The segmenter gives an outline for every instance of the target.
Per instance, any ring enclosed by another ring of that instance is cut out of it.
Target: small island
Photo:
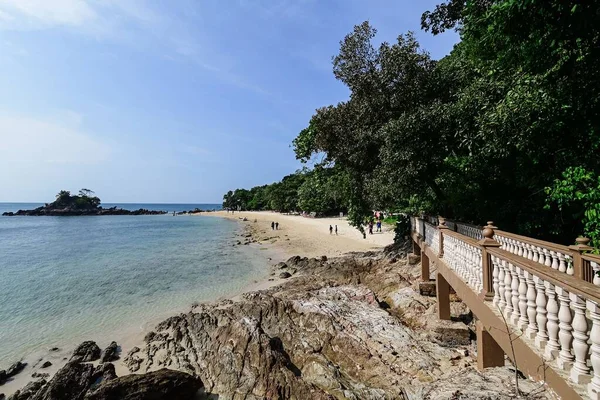
[[[73,195],[68,191],[62,190],[57,194],[54,202],[45,204],[45,205],[32,210],[19,210],[16,212],[4,212],[2,216],[81,216],[104,215],[157,215],[166,214],[166,211],[159,211],[144,209],[140,209],[133,211],[115,207],[107,208],[101,207],[101,200],[96,196],[94,192],[88,189],[81,189],[78,195]]]

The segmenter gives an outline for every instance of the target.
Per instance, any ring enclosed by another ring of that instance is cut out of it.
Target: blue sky
[[[315,109],[347,99],[348,91],[331,73],[331,57],[337,53],[340,40],[357,24],[368,19],[379,31],[376,41],[394,41],[398,34],[414,30],[421,44],[435,58],[442,58],[459,38],[453,32],[436,37],[419,30],[420,14],[440,1],[420,0],[197,0],[150,1],[132,0],[0,0],[0,201],[49,201],[61,189],[76,191],[82,187],[92,188],[106,202],[219,202],[228,189],[270,183],[299,168],[289,143],[306,126]]]

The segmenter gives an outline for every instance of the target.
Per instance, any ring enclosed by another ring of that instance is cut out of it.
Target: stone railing
[[[600,292],[596,286],[560,271],[521,257],[500,248],[487,250],[491,258],[493,269],[492,277],[493,287],[493,304],[504,316],[506,320],[512,327],[521,331],[534,347],[541,351],[546,360],[555,362],[555,366],[569,374],[569,378],[574,384],[588,384],[588,392],[591,397],[597,398],[600,392]],[[586,312],[591,322],[589,324]]]
[[[575,276],[600,287],[600,257],[590,255],[586,253],[593,250],[588,244],[589,240],[581,237],[576,239],[576,245],[566,246],[523,236],[499,230],[494,226],[492,221],[487,222],[495,231],[493,239],[497,241],[503,250],[515,255],[568,275]],[[446,221],[442,217],[437,220],[445,221],[444,224],[450,230],[475,240],[482,240],[483,227],[452,221]],[[426,223],[422,218],[415,217],[415,223]],[[433,217],[426,217],[429,221]]]
[[[424,238],[427,245],[433,249],[436,254],[439,254],[439,244],[440,240],[439,231],[437,227],[425,221],[425,234]]]
[[[439,218],[440,226],[435,226],[423,221],[424,233],[419,239],[427,246],[422,254],[431,254],[427,247],[477,295],[477,299],[490,307],[509,327],[516,337],[521,338],[540,358],[547,365],[561,372],[565,380],[571,383],[580,395],[586,392],[592,399],[600,399],[600,288],[600,256],[590,253],[589,240],[578,237],[576,245],[565,246],[496,230],[491,221],[479,231],[480,240],[450,229],[443,218]],[[423,256],[428,266],[430,256]],[[456,228],[460,230],[460,224],[456,223]],[[430,279],[428,274],[423,280]]]

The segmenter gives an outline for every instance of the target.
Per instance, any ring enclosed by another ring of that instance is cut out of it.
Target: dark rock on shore
[[[94,366],[90,364],[85,364],[77,360],[69,362],[58,371],[48,384],[47,384],[33,396],[31,400],[80,400],[84,398],[86,392],[95,380],[94,371]]]
[[[140,375],[134,374],[121,377],[103,383],[94,390],[85,396],[85,400],[144,400],[193,399],[195,395],[203,386],[202,381],[198,378],[182,372],[165,369],[160,370]]]
[[[70,360],[77,360],[82,362],[86,362],[98,360],[101,354],[101,350],[94,341],[85,341],[78,346],[73,353]]]
[[[47,368],[51,366],[53,364],[49,361],[45,361],[41,366],[40,368]]]
[[[20,210],[16,212],[4,212],[1,216],[90,216],[97,215],[101,216],[108,215],[161,215],[167,213],[164,211],[160,211],[144,209],[140,209],[132,211],[113,207],[108,209],[100,207],[92,209],[79,209],[67,207],[68,208],[53,208],[45,206],[46,207],[41,207],[31,210]]]
[[[4,384],[4,383],[8,378],[8,377],[5,370],[0,370],[0,385]]]
[[[284,272],[286,271],[279,273],[279,278],[286,279],[292,276],[291,275],[289,272]]]
[[[100,362],[103,363],[114,361],[118,359],[119,358],[118,354],[119,348],[116,342],[112,341],[102,353],[100,358]]]
[[[6,370],[0,370],[0,385],[4,384],[7,380],[20,372],[24,369],[27,364],[20,361],[18,361],[13,364]]]
[[[21,390],[17,391],[7,399],[9,400],[27,400],[32,399],[32,395],[33,396],[47,383],[45,379],[41,379],[39,380],[30,382]]]

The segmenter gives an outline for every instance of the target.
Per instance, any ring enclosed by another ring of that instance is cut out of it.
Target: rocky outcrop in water
[[[119,350],[117,343],[113,341],[107,347],[102,353],[100,357],[100,362],[103,363],[114,361],[118,359],[119,358],[118,354]]]

